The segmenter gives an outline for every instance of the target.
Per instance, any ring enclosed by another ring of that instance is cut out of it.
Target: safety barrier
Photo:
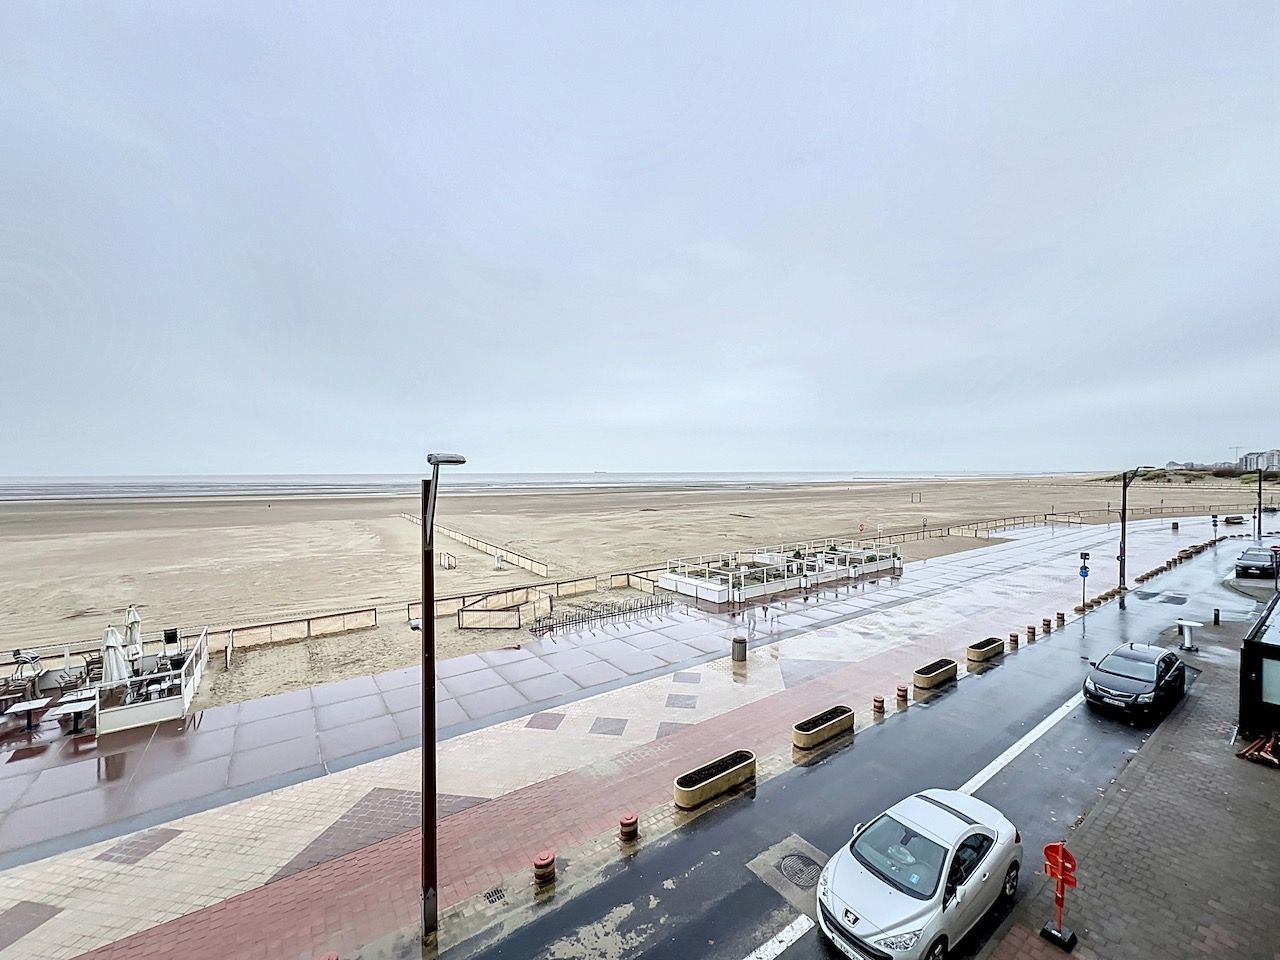
[[[233,651],[238,648],[299,641],[321,636],[327,636],[373,628],[378,625],[377,607],[362,608],[314,615],[309,617],[286,619],[211,630],[209,634],[211,644],[216,650],[220,644]]]
[[[434,610],[436,619],[458,615],[461,610],[475,606],[478,602],[490,597],[500,596],[518,591],[535,589],[552,597],[560,598],[595,592],[600,588],[599,579],[593,575],[561,581],[544,582],[497,590],[488,590],[435,598]],[[406,620],[418,619],[421,614],[421,603],[418,599],[406,602]]]
[[[480,552],[484,553],[543,577],[548,576],[548,565],[544,562],[528,556],[510,548],[497,545],[473,536],[456,531],[436,523],[434,527],[435,531]],[[400,517],[420,526],[422,521],[418,515],[401,512]]]

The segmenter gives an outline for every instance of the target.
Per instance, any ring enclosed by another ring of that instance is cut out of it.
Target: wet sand
[[[383,625],[373,631],[244,653],[230,677],[212,671],[207,687],[216,700],[238,699],[414,663],[418,638],[404,627],[404,604],[419,593],[418,527],[398,515],[418,510],[415,497],[291,497],[287,498],[0,504],[0,655],[14,647],[91,639],[109,623],[120,624],[125,606],[137,603],[148,632],[169,626],[237,624],[377,604]],[[643,567],[673,557],[738,548],[753,544],[850,534],[917,527],[926,518],[932,527],[1015,514],[1100,508],[1119,502],[1119,487],[1080,479],[1000,479],[716,489],[637,488],[448,495],[439,501],[439,522],[545,560],[554,579]],[[437,595],[532,582],[540,578],[518,568],[495,570],[493,558],[441,537],[436,546],[457,556],[457,570],[437,570]],[[1158,485],[1132,487],[1129,499],[1134,506],[1246,502],[1248,494],[1229,484]],[[519,642],[510,631],[459,631],[448,620],[439,620],[441,657]],[[913,558],[971,548],[986,541],[958,537],[907,543],[903,554]]]

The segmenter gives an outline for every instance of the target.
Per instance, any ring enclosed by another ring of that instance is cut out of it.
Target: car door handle
[[[986,882],[989,878],[989,873],[983,873],[980,878],[981,882]]]

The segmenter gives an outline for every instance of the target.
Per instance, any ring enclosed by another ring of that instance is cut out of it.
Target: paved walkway
[[[567,850],[611,829],[622,809],[654,810],[653,819],[670,821],[670,780],[696,757],[751,743],[768,765],[790,759],[789,724],[833,702],[849,702],[864,716],[873,694],[887,695],[920,663],[946,653],[963,661],[963,646],[977,636],[1000,635],[1071,605],[1080,584],[1071,558],[1083,542],[1096,546],[1108,531],[1088,527],[1060,533],[1028,532],[1021,543],[992,546],[964,564],[930,561],[926,572],[891,602],[867,609],[864,596],[829,597],[776,617],[792,635],[754,650],[745,667],[722,658],[453,737],[440,749],[442,904],[456,906],[522,869],[543,845]],[[5,928],[35,931],[11,938],[13,957],[69,957],[118,939],[92,956],[222,956],[232,941],[243,944],[246,957],[263,932],[289,940],[264,956],[299,956],[326,948],[351,949],[404,926],[416,913],[416,898],[405,896],[416,870],[417,752],[402,753],[188,816],[146,831],[99,842],[0,874],[0,948]],[[1182,535],[1171,537],[1165,524],[1140,527],[1131,538],[1131,563],[1139,571],[1209,533],[1184,520]],[[277,900],[286,894],[315,908],[280,911]],[[209,928],[235,918],[225,936],[210,937]],[[964,584],[979,569],[987,576],[963,590],[943,589]],[[352,884],[353,863],[369,881]],[[83,803],[101,794],[84,790]]]
[[[1275,802],[1280,793],[1280,772],[1237,759],[1229,740],[1237,713],[1240,629],[1225,631],[1197,630],[1201,654],[1186,659],[1203,670],[1181,709],[1165,720],[1091,813],[1066,839],[1078,861],[1078,888],[1068,892],[1066,923],[1080,938],[1075,955],[1083,960],[1149,960],[1216,956],[1252,960],[1280,959],[1280,880],[1280,823]],[[1053,886],[1042,875],[1018,905],[1001,935],[993,939],[981,956],[993,960],[1039,959],[1059,960],[1064,954],[1037,936],[1042,925],[1053,916]]]
[[[732,636],[745,633],[756,648],[827,626],[838,626],[921,598],[939,598],[938,612],[952,606],[960,618],[1009,599],[1004,575],[1031,570],[1070,580],[1075,565],[1064,564],[1050,574],[1043,565],[1107,536],[1105,527],[1020,530],[1013,541],[909,566],[903,579],[884,577],[721,616],[679,606],[665,613],[532,640],[515,649],[496,650],[447,660],[438,665],[437,738],[442,740],[536,714],[535,730],[561,725],[545,767],[510,769],[504,752],[478,759],[471,740],[445,791],[461,798],[492,798],[509,789],[663,736],[742,701],[740,688],[721,695],[713,681],[698,689],[681,689],[661,718],[637,722],[635,712],[657,688],[652,684],[631,696],[631,713],[604,715],[559,707],[649,680],[701,683],[705,664],[728,654]],[[66,737],[56,721],[46,721],[30,732],[13,722],[0,735],[0,870],[414,748],[421,742],[419,670],[407,668],[201,711],[190,718],[106,736]],[[875,644],[892,645],[917,625],[920,608],[912,605],[910,614],[877,625],[878,635],[832,654],[818,643],[769,672],[754,670],[748,691],[757,698],[871,652]],[[531,748],[544,750],[547,739],[517,734]]]

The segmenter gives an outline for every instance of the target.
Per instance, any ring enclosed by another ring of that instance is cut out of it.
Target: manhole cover
[[[821,866],[811,858],[806,855],[792,853],[783,857],[777,867],[786,879],[803,888],[812,888],[817,884],[821,871]]]
[[[505,891],[500,887],[484,892],[484,898],[488,904],[496,904],[505,900]]]

